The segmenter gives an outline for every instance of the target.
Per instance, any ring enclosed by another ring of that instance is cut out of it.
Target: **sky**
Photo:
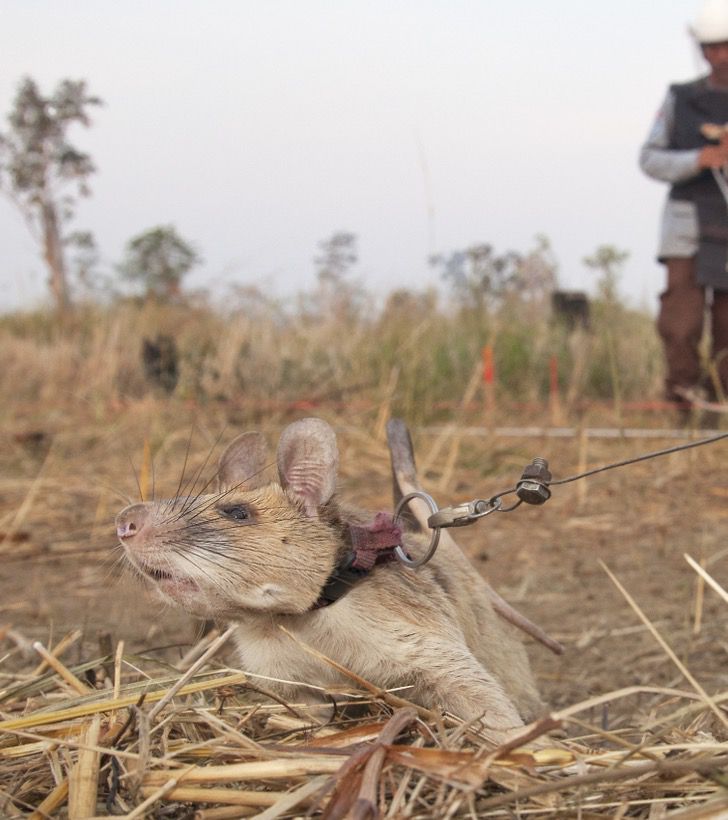
[[[573,0],[365,0],[124,0],[2,0],[0,7],[0,132],[22,76],[32,76],[48,94],[62,78],[83,79],[105,105],[92,111],[92,128],[71,131],[72,141],[90,153],[99,171],[91,178],[92,196],[80,204],[71,227],[94,232],[106,271],[121,261],[127,241],[150,227],[171,224],[198,249],[205,263],[186,280],[189,287],[207,287],[222,298],[230,285],[257,286],[282,300],[314,284],[317,244],[341,230],[357,234],[359,260],[352,273],[373,293],[442,284],[427,258],[487,241],[498,251],[529,251],[539,233],[548,236],[557,260],[560,286],[593,292],[597,275],[582,263],[599,245],[611,244],[630,253],[620,280],[620,292],[635,306],[655,310],[664,275],[654,256],[665,185],[644,177],[637,167],[637,154],[670,82],[692,79],[705,69],[686,31],[699,4],[682,0],[612,0],[602,4]],[[0,196],[0,312],[35,305],[47,298],[46,274],[38,250],[15,206]]]

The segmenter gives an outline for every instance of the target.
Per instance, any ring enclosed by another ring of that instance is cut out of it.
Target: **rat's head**
[[[277,455],[279,482],[268,482],[262,477],[268,464],[264,439],[259,433],[245,433],[233,441],[221,457],[217,476],[218,493],[131,505],[120,512],[116,519],[117,533],[129,562],[145,577],[151,579],[165,598],[202,617],[237,618],[249,610],[296,614],[312,608],[335,565],[340,545],[336,531],[319,517],[321,509],[331,500],[335,487],[338,455],[334,433],[327,423],[317,419],[305,419],[287,426],[280,439]]]

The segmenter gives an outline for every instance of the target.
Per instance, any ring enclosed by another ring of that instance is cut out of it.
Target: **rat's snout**
[[[149,518],[150,514],[149,508],[146,504],[138,503],[127,507],[117,515],[116,520],[117,536],[123,541],[127,540],[137,535],[143,529]]]

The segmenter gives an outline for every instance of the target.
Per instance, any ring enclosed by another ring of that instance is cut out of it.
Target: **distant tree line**
[[[71,142],[69,133],[75,125],[91,126],[91,109],[102,105],[102,100],[89,92],[85,81],[62,80],[51,95],[44,95],[32,78],[26,77],[21,82],[7,120],[8,128],[0,133],[0,190],[18,208],[39,248],[48,273],[48,283],[55,307],[62,314],[70,308],[73,278],[86,289],[91,289],[98,258],[95,239],[90,231],[73,230],[72,225],[78,200],[91,194],[89,180],[96,169],[91,157]],[[150,228],[128,241],[123,261],[116,266],[117,272],[131,283],[139,283],[147,294],[169,299],[179,295],[182,278],[201,261],[199,254],[171,225]]]
[[[47,269],[49,286],[55,307],[61,315],[70,308],[73,285],[92,293],[97,279],[98,253],[92,232],[74,229],[72,225],[79,198],[91,196],[89,181],[96,169],[91,157],[70,141],[69,132],[78,125],[88,128],[91,124],[90,110],[103,104],[101,99],[88,91],[85,81],[62,80],[51,94],[44,97],[33,78],[22,79],[7,120],[8,128],[0,134],[0,191],[16,205],[38,246]],[[557,264],[547,238],[538,235],[535,246],[525,254],[513,251],[498,253],[490,243],[475,243],[467,248],[431,257],[430,264],[437,269],[462,309],[476,315],[498,308],[514,294],[525,300],[541,300],[557,287]],[[168,224],[150,228],[128,240],[122,261],[113,267],[121,279],[140,288],[146,296],[169,301],[180,297],[183,278],[203,261],[195,247]],[[352,233],[339,230],[318,245],[318,255],[313,259],[317,275],[316,309],[344,317],[360,309],[364,299],[364,288],[352,279],[351,272],[358,260],[357,237]],[[628,254],[605,244],[583,263],[601,272],[600,296],[615,300],[618,274]]]

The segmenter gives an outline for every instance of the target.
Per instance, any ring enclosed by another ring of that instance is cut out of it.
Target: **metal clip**
[[[479,499],[453,506],[440,509],[428,518],[428,527],[433,528],[444,528],[465,526],[500,509],[503,503],[500,496],[489,500]]]

